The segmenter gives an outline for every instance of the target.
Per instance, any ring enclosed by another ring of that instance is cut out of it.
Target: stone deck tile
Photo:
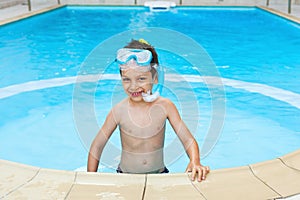
[[[25,185],[12,193],[8,195],[9,199],[34,199],[53,200],[53,199],[57,200],[61,200],[65,199],[73,184],[75,179],[76,172],[72,171],[62,171],[47,169],[41,169],[37,175],[29,182]]]
[[[298,150],[296,151],[281,157],[280,158],[284,163],[285,164],[290,167],[295,169],[300,170],[300,150]]]
[[[281,196],[278,194],[254,176],[250,168],[246,166],[242,167],[217,170],[211,171],[208,175],[206,180],[199,183],[195,181],[193,183],[198,189],[204,195],[206,199],[211,200],[227,199],[234,200],[247,200],[270,199],[278,198]]]
[[[102,199],[120,199],[137,200],[142,199],[144,190],[145,182],[145,175],[131,174],[94,173],[78,172],[75,182],[67,198],[71,200],[79,200],[86,199],[90,200],[97,199],[97,200]]]
[[[5,16],[5,18],[1,16],[0,19],[0,26],[3,25],[4,25],[21,20],[27,18],[50,11],[66,6],[67,5],[53,5],[55,6],[51,6],[37,10],[29,12],[19,12],[19,14],[16,13],[14,16],[7,18]],[[3,10],[2,13],[0,8],[0,14],[6,15],[5,14],[5,12]],[[16,12],[18,11],[13,11]]]
[[[15,163],[8,161],[4,160],[0,160],[0,199],[14,192],[29,182],[38,174],[39,170],[39,168],[21,164]]]
[[[263,10],[265,10],[269,12],[282,17],[295,22],[298,23],[300,23],[300,16],[297,12],[296,16],[294,13],[293,15],[285,13],[279,10],[274,9],[269,7],[263,6],[256,6],[259,8]]]
[[[284,164],[280,159],[276,159],[274,160],[266,161],[264,162],[251,165],[250,166],[254,174],[260,179],[267,185],[272,188],[283,197],[287,197],[292,195],[297,194],[300,192],[300,171],[298,170],[293,169],[285,165]]]
[[[180,173],[182,174],[151,174],[147,175],[147,182],[145,191],[144,200],[165,199],[179,200],[188,199],[195,199],[200,200],[205,199],[201,193],[194,187],[187,175],[188,174],[184,174]]]

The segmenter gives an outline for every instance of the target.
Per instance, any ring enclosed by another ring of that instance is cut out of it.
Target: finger
[[[200,181],[206,179],[204,178],[203,177],[203,171],[201,167],[199,167],[198,170],[198,182],[202,182]]]
[[[205,168],[202,168],[202,174],[201,179],[204,180],[206,179],[206,176],[208,172],[207,168],[203,167]]]
[[[210,173],[210,169],[209,166],[206,166],[202,168],[204,169],[203,171],[203,175],[202,178],[203,176],[203,180],[206,179],[207,174]]]
[[[208,174],[210,171],[210,170],[209,166],[204,167],[206,168]]]
[[[194,167],[192,170],[191,178],[192,176],[192,181],[194,181],[196,177],[197,173],[197,171]]]
[[[191,172],[192,171],[190,167],[187,167],[185,171],[187,174],[187,172]]]

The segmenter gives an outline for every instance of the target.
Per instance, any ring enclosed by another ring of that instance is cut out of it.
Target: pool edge
[[[275,9],[264,6],[256,6],[256,7],[275,15],[281,17],[285,19],[299,24],[300,26],[300,18],[298,18],[294,16],[284,13]]]
[[[2,26],[19,21],[25,19],[38,15],[52,11],[53,11],[60,8],[67,6],[66,4],[59,4],[61,5],[56,5],[47,7],[39,10],[33,11],[19,15],[17,16],[2,20],[0,20],[0,26]]]
[[[102,4],[98,5],[90,4],[57,4],[59,5],[55,5],[47,7],[43,9],[38,10],[29,12],[10,18],[4,20],[0,20],[0,26],[6,25],[23,19],[29,18],[33,16],[41,14],[58,9],[63,7],[72,6],[119,6],[123,7],[128,5]],[[260,5],[245,4],[237,5],[232,4],[227,5],[209,4],[205,4],[201,5],[178,5],[178,7],[249,7],[258,8],[260,9],[276,15],[283,18],[299,24],[300,24],[300,18],[294,16],[289,14],[284,13],[278,10],[268,7]],[[130,5],[128,6],[139,7],[143,5],[141,5]]]
[[[3,184],[0,188],[0,198],[36,198],[42,195],[46,199],[98,199],[101,197],[106,197],[130,199],[155,199],[158,197],[169,199],[180,199],[186,197],[200,199],[271,199],[284,198],[300,194],[300,166],[300,149],[275,159],[240,167],[214,170],[207,176],[207,180],[200,183],[190,181],[189,174],[185,173],[163,174],[138,174],[94,173],[80,172],[40,168],[4,160],[0,160],[0,178]]]

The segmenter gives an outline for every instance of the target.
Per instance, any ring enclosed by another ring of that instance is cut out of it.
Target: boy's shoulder
[[[154,103],[159,104],[165,107],[168,107],[173,106],[171,107],[176,106],[174,104],[170,99],[163,97],[160,96]]]
[[[114,117],[114,118],[118,123],[120,120],[120,118],[122,114],[126,108],[125,106],[129,104],[127,103],[126,102],[126,98],[122,100],[112,107],[110,112],[110,114],[111,112]]]
[[[115,105],[113,107],[114,111],[115,110],[125,109],[123,108],[128,105],[128,99],[126,98],[122,100]]]
[[[161,103],[167,103],[168,104],[173,102],[169,99],[161,96],[154,102]]]

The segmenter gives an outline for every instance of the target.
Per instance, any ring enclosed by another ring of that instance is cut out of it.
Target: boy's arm
[[[101,155],[105,145],[117,126],[117,124],[113,110],[107,115],[107,117],[103,125],[93,141],[89,151],[88,160],[87,171],[90,172],[97,172],[100,158]]]
[[[186,172],[191,172],[191,179],[194,180],[197,176],[197,180],[200,181],[205,179],[210,170],[208,166],[202,166],[200,162],[200,156],[198,144],[181,118],[177,109],[175,105],[170,101],[168,103],[167,116],[170,123],[172,127],[178,136],[184,146],[186,152],[189,157],[190,161],[186,169]]]

